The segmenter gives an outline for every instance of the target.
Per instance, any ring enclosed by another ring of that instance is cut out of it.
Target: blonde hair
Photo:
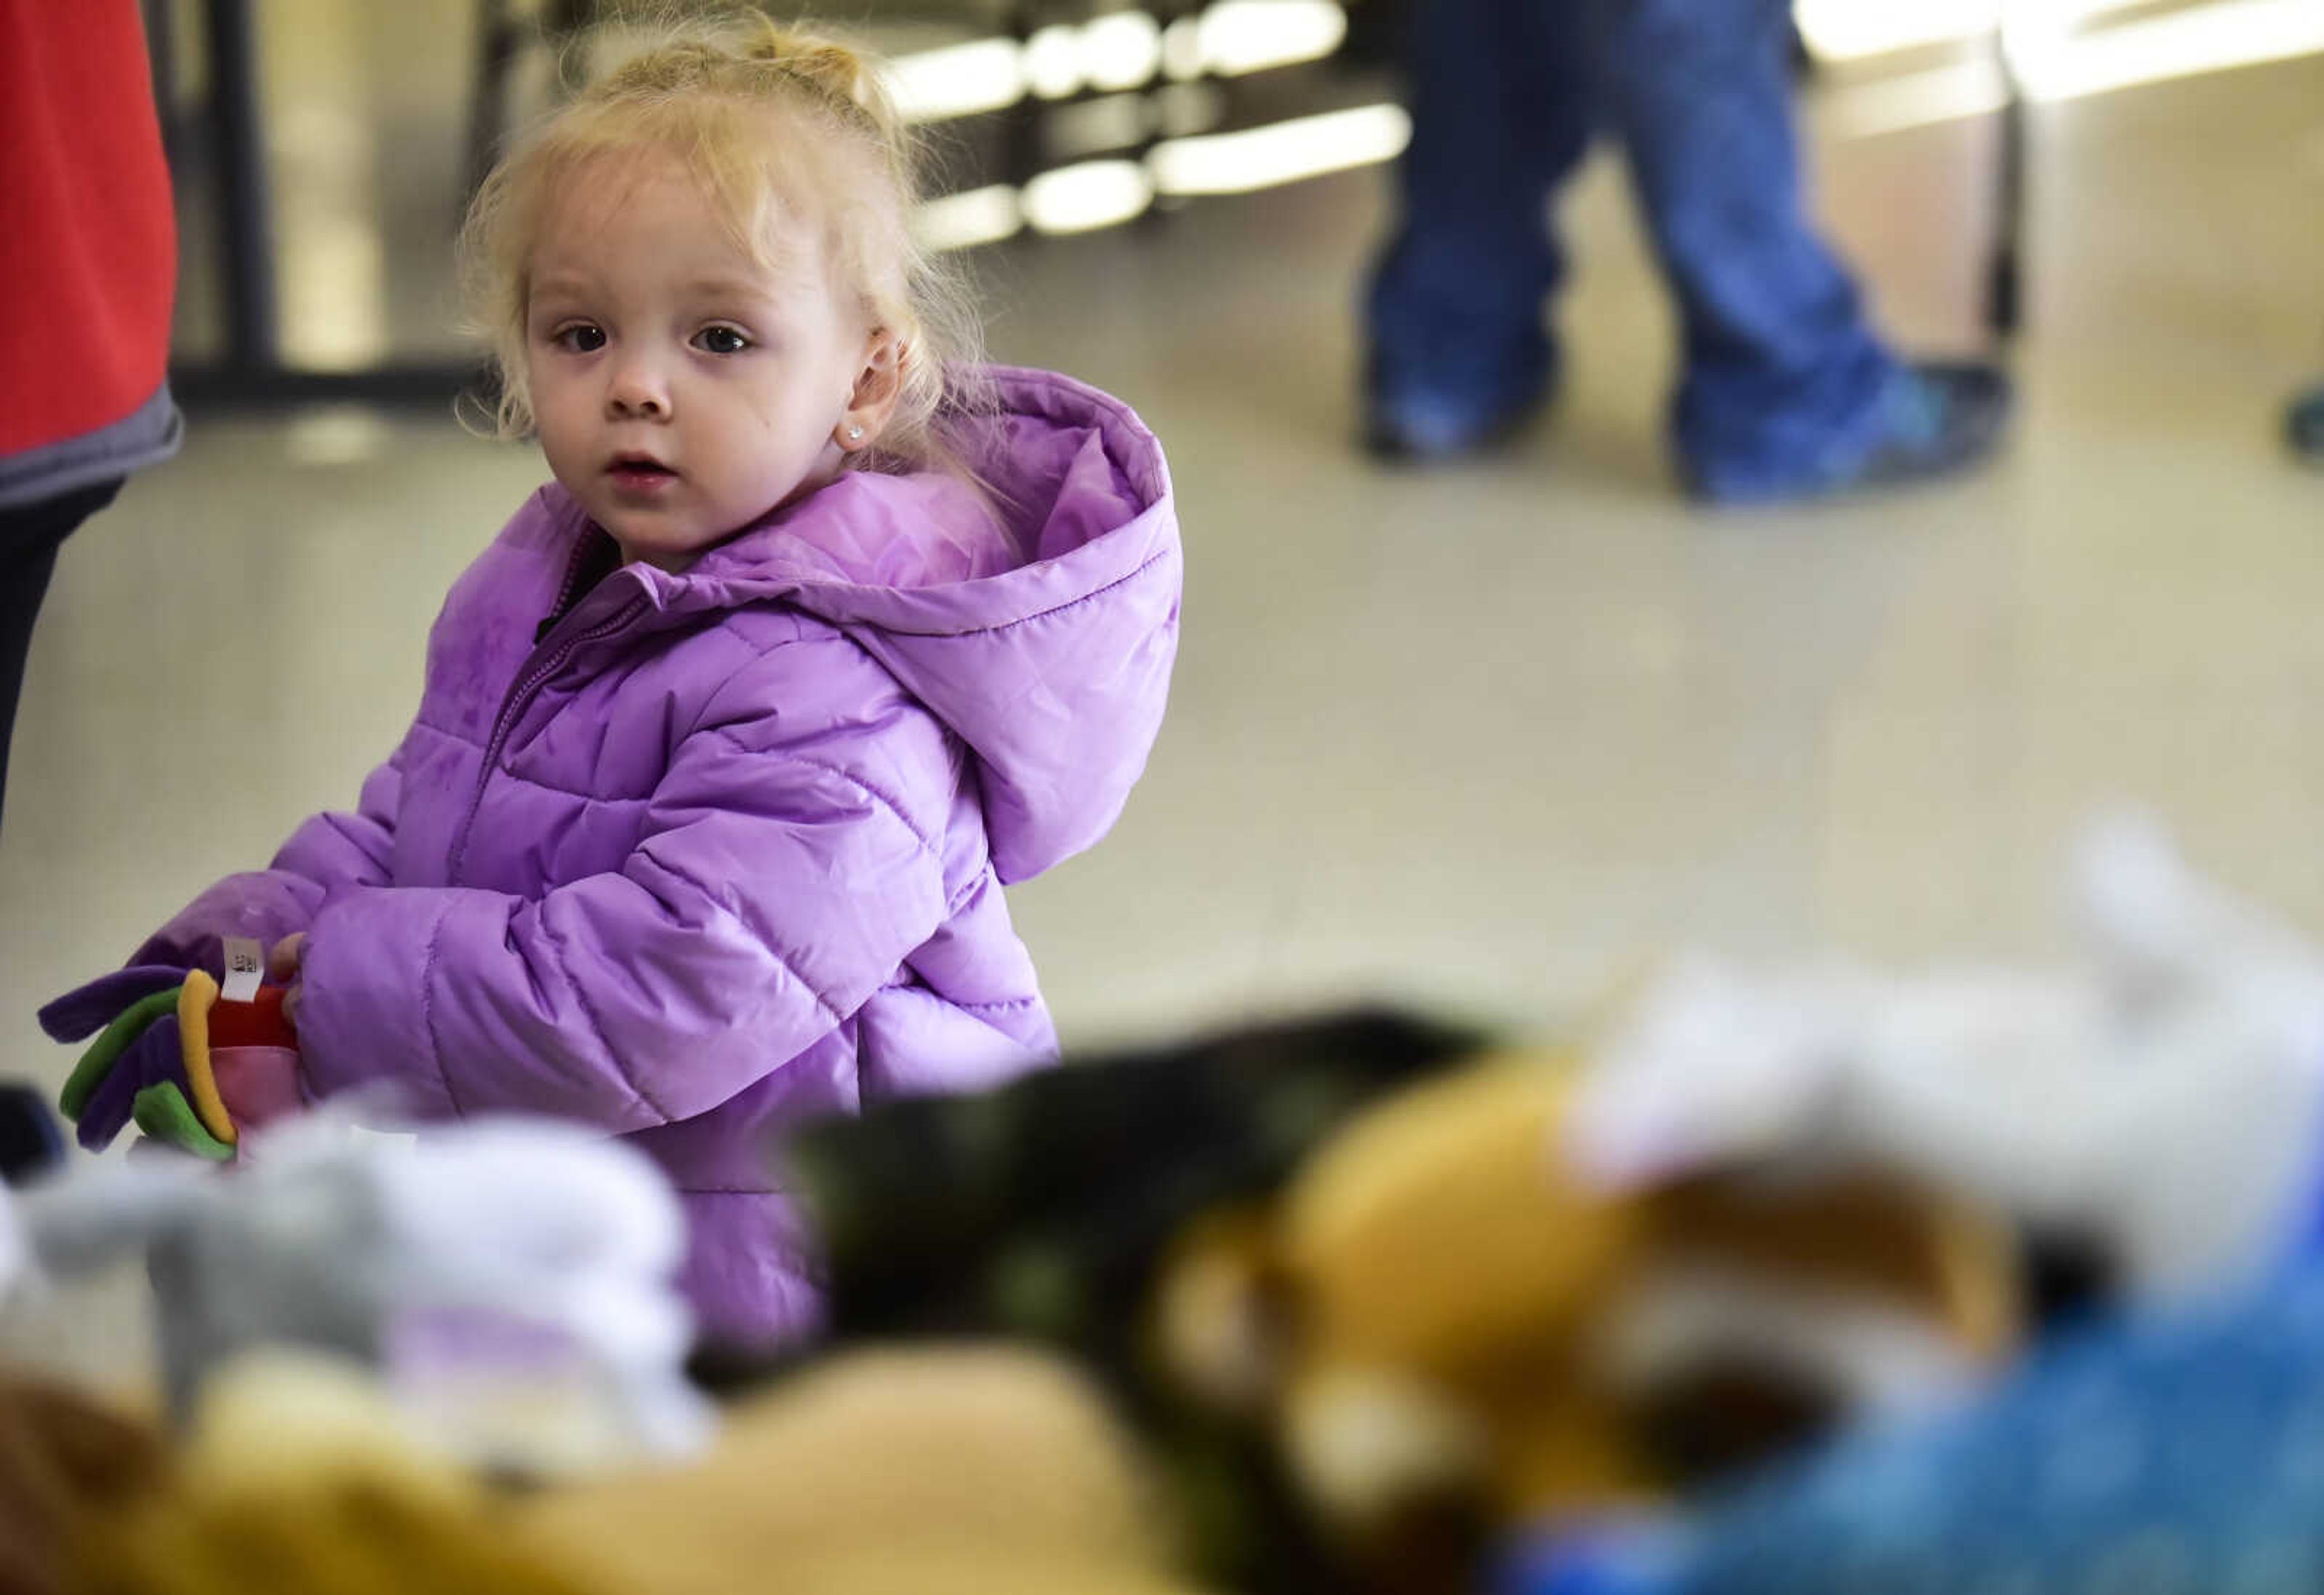
[[[582,88],[506,152],[479,189],[463,227],[460,248],[473,326],[490,340],[502,386],[494,429],[503,438],[525,436],[533,425],[524,370],[530,256],[560,183],[591,161],[656,150],[678,157],[701,183],[741,245],[770,264],[776,217],[805,205],[823,226],[827,263],[839,291],[855,291],[872,325],[895,338],[901,397],[873,446],[848,456],[850,465],[874,469],[964,469],[947,443],[945,410],[977,407],[981,337],[965,288],[912,234],[919,152],[867,56],[839,41],[751,16],[657,27],[658,41]]]

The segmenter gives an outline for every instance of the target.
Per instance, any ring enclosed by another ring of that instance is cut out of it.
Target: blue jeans
[[[1658,259],[1681,309],[1685,370],[1672,408],[1674,443],[1697,485],[1717,497],[1779,496],[1845,478],[1880,441],[1884,392],[1898,367],[1867,324],[1855,284],[1806,224],[1791,116],[1787,0],[1412,0],[1406,51],[1414,134],[1400,170],[1404,225],[1379,263],[1370,293],[1371,379],[1376,393],[1434,392],[1495,408],[1524,401],[1551,380],[1555,363],[1541,309],[1565,270],[1546,219],[1547,202],[1601,128],[1620,141]]]

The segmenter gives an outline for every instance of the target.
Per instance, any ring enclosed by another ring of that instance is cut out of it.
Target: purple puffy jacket
[[[770,1129],[889,1095],[981,1089],[1051,1058],[1055,1033],[1001,892],[1096,842],[1116,819],[1158,729],[1176,646],[1182,561],[1162,454],[1126,406],[1053,373],[996,370],[1001,407],[974,456],[1009,525],[952,477],[851,474],[707,553],[683,576],[629,565],[575,598],[571,586],[609,542],[559,488],[541,489],[453,588],[431,636],[423,702],[401,746],[365,783],[357,812],[308,820],[266,871],[233,876],[208,890],[140,951],[139,962],[214,963],[218,936],[309,934],[300,1024],[304,1065],[320,1093],[389,1081],[423,1118],[513,1110],[583,1120],[629,1136],[674,1176],[693,1224],[686,1284],[710,1332],[759,1340],[795,1335],[816,1323],[812,1242],[779,1192]]]

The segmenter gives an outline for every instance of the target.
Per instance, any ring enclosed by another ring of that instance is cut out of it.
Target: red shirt
[[[136,0],[0,0],[0,457],[82,436],[125,419],[155,395],[166,375],[176,265],[175,216]]]

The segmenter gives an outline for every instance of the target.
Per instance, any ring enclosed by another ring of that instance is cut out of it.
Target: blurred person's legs
[[[1789,0],[1596,0],[1605,23],[1600,45],[1607,112],[1627,151],[1643,215],[1680,310],[1685,369],[1672,410],[1673,441],[1693,487],[1708,498],[1741,501],[1791,498],[1837,487],[1932,475],[1980,458],[1997,438],[2007,403],[2005,381],[1990,368],[1900,365],[1869,326],[1855,282],[1811,226],[1803,198],[1792,102],[1792,37]]]
[[[1415,7],[1409,60],[1415,134],[1401,171],[1406,218],[1373,289],[1368,428],[1376,448],[1435,456],[1483,444],[1526,410],[1550,365],[1539,301],[1556,284],[1560,264],[1543,215],[1545,190],[1577,164],[1596,112],[1626,146],[1643,215],[1681,312],[1685,369],[1673,409],[1673,439],[1693,487],[1714,500],[1777,499],[1936,474],[1980,457],[1997,437],[2007,390],[1994,370],[1900,365],[1868,327],[1854,282],[1810,227],[1802,199],[1791,101],[1791,30],[1787,0],[1440,0]]]
[[[1402,24],[1413,139],[1398,168],[1403,220],[1375,271],[1369,300],[1366,438],[1379,452],[1427,457],[1455,454],[1489,441],[1533,409],[1554,383],[1556,355],[1544,326],[1544,303],[1563,275],[1563,263],[1548,225],[1549,195],[1587,151],[1594,115],[1586,6],[1571,0],[1411,0]]]
[[[8,749],[33,629],[50,582],[59,548],[77,526],[111,502],[122,484],[115,479],[0,512],[0,812],[4,812],[8,765]]]
[[[1642,215],[1680,309],[1684,371],[1671,410],[1674,442],[1695,484],[1711,496],[1776,494],[1820,485],[1870,448],[1882,393],[1895,379],[1897,365],[1867,324],[1857,286],[1806,222],[1790,102],[1789,0],[1596,0],[1604,17],[1603,65],[1609,114],[1625,145]]]

